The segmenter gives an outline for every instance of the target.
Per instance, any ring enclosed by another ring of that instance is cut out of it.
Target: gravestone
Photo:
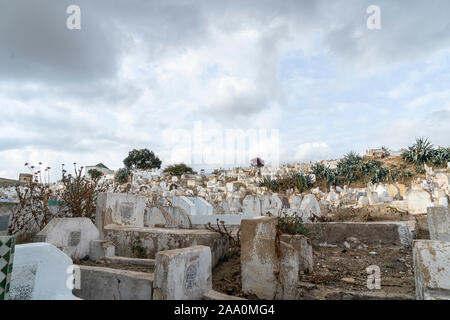
[[[153,288],[154,286],[153,300],[200,300],[206,292],[212,289],[211,249],[206,246],[194,246],[181,249],[162,251],[158,252],[156,256]]]
[[[428,207],[427,210],[428,227],[429,227],[430,240],[450,241],[450,213],[448,207]]]
[[[262,217],[251,219],[242,219],[241,224],[241,262],[242,290],[244,293],[256,295],[259,299],[295,299],[297,294],[295,287],[298,279],[299,267],[299,255],[294,247],[282,241],[278,241],[279,247],[276,243],[276,227],[278,223],[276,217]]]
[[[261,202],[257,196],[249,195],[248,195],[244,198],[243,203],[243,214],[259,216],[261,215]]]
[[[72,293],[72,289],[68,284],[73,284],[72,261],[67,255],[51,244],[47,243],[29,243],[31,244],[16,245],[14,261],[14,267],[12,273],[9,300],[67,300],[78,299]]]
[[[105,225],[118,225],[129,226],[144,227],[144,215],[146,207],[146,197],[129,194],[109,193],[99,193],[97,200],[97,206],[95,222],[102,238],[103,236]]]
[[[431,197],[429,193],[417,187],[413,187],[406,196],[405,196],[408,203],[408,212],[411,214],[423,214],[427,212],[427,207],[430,206],[431,202]]]
[[[99,232],[95,226],[89,218],[54,218],[48,223],[46,227],[39,232],[36,238],[39,242],[47,242],[52,244],[59,248],[70,257],[74,259],[82,259],[89,255],[90,249],[90,242],[99,239]]]
[[[320,206],[316,198],[313,194],[306,194],[303,199],[301,203],[300,209],[303,214],[302,219],[305,223],[309,221],[315,216],[319,217],[322,216]]]

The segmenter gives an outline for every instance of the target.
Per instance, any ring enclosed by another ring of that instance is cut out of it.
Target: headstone
[[[77,299],[72,293],[72,289],[69,285],[74,285],[72,281],[74,276],[72,272],[73,267],[72,260],[64,253],[51,244],[47,243],[30,243],[16,246],[9,298],[11,300],[68,300]]]
[[[97,208],[95,222],[95,224],[103,238],[103,230],[105,225],[118,225],[142,227],[144,226],[144,216],[146,205],[146,197],[129,194],[109,193],[99,193],[97,200]]]
[[[427,192],[423,190],[419,189],[411,189],[407,195],[406,194],[406,199],[408,202],[408,212],[411,214],[423,214],[427,212],[427,207],[432,203],[430,194]]]
[[[290,199],[290,208],[295,209],[300,209],[302,200],[301,195],[293,195]]]
[[[449,177],[446,174],[442,173],[437,173],[435,177],[434,182],[437,184],[438,188],[443,188],[441,187],[449,186],[450,185],[449,181]]]
[[[262,299],[295,299],[297,292],[295,288],[298,279],[299,265],[299,257],[294,247],[280,240],[276,246],[276,235],[277,217],[260,217],[262,218],[244,219],[241,222],[241,263],[242,291],[247,294],[253,294]]]
[[[320,206],[316,198],[313,194],[306,194],[303,199],[301,205],[300,209],[301,209],[303,213],[302,220],[305,222],[310,221],[313,216],[321,217],[322,215],[321,211]]]
[[[261,214],[261,203],[258,197],[252,195],[248,195],[244,198],[243,203],[243,214],[246,214],[260,216]]]
[[[416,300],[450,300],[450,242],[429,240],[416,240],[414,243],[413,253],[416,295]]]
[[[48,223],[46,227],[39,232],[36,239],[41,242],[47,242],[52,244],[59,248],[70,257],[73,259],[82,259],[89,255],[90,249],[90,242],[99,239],[99,232],[98,230],[89,218],[54,218]]]
[[[450,241],[450,213],[448,207],[427,207],[427,213],[428,225],[430,237],[431,240]]]
[[[401,196],[400,195],[400,190],[396,185],[392,184],[388,184],[386,188],[389,196],[393,199],[396,200],[400,200]]]
[[[212,289],[211,249],[206,246],[194,246],[181,249],[162,251],[158,252],[156,256],[154,278],[154,287],[153,300],[200,300],[206,292]]]

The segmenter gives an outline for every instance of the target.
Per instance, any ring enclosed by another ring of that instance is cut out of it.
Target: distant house
[[[27,184],[32,182],[33,176],[32,174],[22,173],[20,173],[19,176],[19,182],[23,183],[27,183]]]
[[[109,168],[102,163],[100,163],[94,166],[86,166],[85,170],[87,176],[88,175],[90,177],[89,171],[93,169],[94,169],[103,173],[103,175],[114,174],[114,171],[109,169]]]

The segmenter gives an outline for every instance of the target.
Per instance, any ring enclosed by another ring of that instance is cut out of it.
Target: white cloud
[[[295,155],[295,159],[298,161],[317,161],[327,159],[332,155],[332,150],[326,142],[307,142],[309,143],[304,143],[299,146]]]

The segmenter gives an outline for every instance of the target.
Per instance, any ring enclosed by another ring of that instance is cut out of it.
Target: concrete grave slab
[[[72,261],[66,254],[51,244],[47,243],[32,243],[30,244],[16,245],[15,250],[14,265],[12,274],[9,300],[70,300],[77,299],[72,293],[72,289],[68,285],[72,276],[71,266],[73,266]]]
[[[84,258],[90,254],[90,242],[99,239],[99,232],[98,230],[89,218],[54,218],[47,224],[45,228],[40,231],[36,237],[39,242],[47,242],[52,244],[59,248],[70,257],[73,259],[80,259]]]
[[[416,290],[416,300],[450,300],[450,242],[429,240],[416,240],[414,243],[413,253]]]
[[[78,266],[81,272],[80,289],[73,289],[76,296],[86,300],[152,300],[153,280],[153,273],[148,273],[92,266]]]
[[[211,251],[209,247],[203,246],[195,246],[182,249],[171,250],[158,252],[156,256],[153,300],[199,300],[203,298],[204,294],[212,289],[212,276]]]

